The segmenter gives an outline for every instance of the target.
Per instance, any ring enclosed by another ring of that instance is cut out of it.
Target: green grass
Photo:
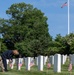
[[[53,70],[53,66],[49,69],[48,70],[46,66],[44,66],[44,71],[40,72],[39,70],[38,72],[37,66],[35,66],[31,67],[31,70],[29,71],[26,70],[24,64],[20,71],[17,70],[16,65],[15,68],[12,70],[9,69],[9,72],[3,72],[5,73],[0,72],[0,75],[74,75],[74,71],[73,69],[71,73],[69,72],[68,71],[68,63],[67,61],[65,65],[62,65],[62,69],[61,73],[55,73]],[[74,70],[74,65],[73,68]]]

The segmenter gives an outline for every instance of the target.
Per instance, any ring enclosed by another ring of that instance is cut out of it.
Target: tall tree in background
[[[69,47],[66,51],[69,53],[67,54],[74,54],[74,33],[70,33],[70,34],[65,36],[65,38],[67,42],[70,47],[70,50]]]
[[[59,34],[57,35],[53,41],[51,41],[49,49],[50,49],[50,53],[51,55],[54,54],[58,53],[63,54],[68,54],[66,55],[73,54],[74,52],[74,34],[72,33],[70,33],[70,34],[63,37]]]
[[[36,9],[38,8],[33,8],[33,6],[29,4],[21,3],[17,3],[19,4],[12,4],[8,10],[7,9],[6,13],[9,17],[9,19],[7,20],[2,19],[1,22],[2,22],[0,26],[0,30],[1,34],[3,34],[4,41],[6,42],[8,40],[13,41],[11,42],[16,44],[14,46],[21,52],[26,56],[33,56],[41,54],[46,55],[45,51],[49,50],[48,49],[49,43],[52,39],[53,38],[49,35],[48,30],[47,17],[43,15],[45,14],[41,12],[41,10]]]

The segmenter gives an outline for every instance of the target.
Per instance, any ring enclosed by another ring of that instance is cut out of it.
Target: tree
[[[17,4],[12,4],[10,7],[6,12],[6,13],[9,17],[9,19],[7,20],[3,20],[4,22],[0,24],[3,26],[0,26],[0,31],[3,35],[4,40],[9,40],[13,41],[15,45],[14,46],[21,51],[22,49],[22,53],[27,56],[31,54],[31,56],[35,56],[37,53],[37,55],[41,54],[45,55],[46,53],[44,52],[48,50],[49,43],[52,39],[52,38],[48,32],[48,30],[47,17],[43,15],[45,14],[40,11],[42,10],[37,10],[39,9],[33,7],[32,5],[23,3],[19,3]],[[19,46],[21,47],[18,47]]]
[[[65,37],[62,37],[60,34],[56,35],[55,39],[52,41],[51,41],[50,46],[49,50],[50,48],[50,55],[53,55],[57,53],[64,54],[66,54],[66,49],[67,47],[65,43],[66,39],[65,41]]]
[[[49,47],[50,51],[50,54],[54,54],[58,53],[63,54],[68,54],[66,55],[73,54],[74,52],[74,40],[73,42],[74,38],[74,34],[72,33],[70,33],[70,34],[63,37],[62,37],[59,33],[54,40],[50,43],[50,49]]]
[[[69,33],[71,34],[65,36],[65,38],[67,42],[70,47],[70,49],[68,48],[67,50],[68,54],[73,54],[74,52],[74,34],[73,33]]]

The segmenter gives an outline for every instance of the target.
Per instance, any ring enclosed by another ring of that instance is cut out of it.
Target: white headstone
[[[30,61],[34,61],[34,58],[32,57],[31,56]]]
[[[61,72],[61,55],[59,54],[55,54],[54,57],[54,72]]]
[[[65,55],[65,63],[67,59],[67,55]]]
[[[30,57],[29,57],[25,58],[25,60],[26,70],[30,71],[30,59],[31,61]]]
[[[17,66],[18,70],[21,70],[22,63],[22,59],[20,58],[18,58]]]
[[[30,62],[30,67],[34,66],[35,65],[34,61],[34,57],[31,57]]]
[[[54,64],[54,56],[52,54],[49,58],[49,64],[50,62],[53,66]]]
[[[9,64],[9,60],[7,59],[6,58],[7,64],[8,65]]]
[[[43,65],[46,65],[46,61],[47,63],[48,56],[43,56]]]
[[[10,63],[10,66],[12,70],[14,68],[15,60],[15,59],[12,59],[12,63]]]
[[[73,63],[73,55],[71,53],[69,56],[69,61],[72,65]]]
[[[72,63],[74,66],[74,53],[71,57]]]
[[[47,57],[43,56],[43,65],[46,65],[46,58]]]
[[[24,57],[25,61],[25,67],[27,64],[27,57]]]
[[[35,57],[35,61],[37,66],[38,66],[38,57]]]
[[[47,62],[48,58],[48,56],[45,56],[45,62]]]
[[[38,69],[39,71],[43,71],[43,56],[39,55],[41,56],[38,56]]]
[[[61,64],[65,64],[65,56],[63,55],[61,55]]]

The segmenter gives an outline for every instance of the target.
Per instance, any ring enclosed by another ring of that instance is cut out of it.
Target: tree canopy
[[[48,31],[48,26],[47,21],[48,19],[42,11],[38,9],[33,7],[32,5],[24,3],[15,3],[17,4],[13,4],[6,10],[6,14],[10,17],[8,19],[4,19],[0,18],[0,34],[2,34],[3,38],[1,39],[0,37],[0,53],[1,53],[7,49],[18,49],[20,53],[21,54],[25,56],[31,56],[46,55],[52,55],[57,53],[64,54],[73,54],[74,52],[74,34],[72,33],[71,33],[68,35],[64,36],[64,37],[60,35],[61,34],[56,35],[55,39],[52,39],[52,38]]]
[[[47,51],[49,46],[49,42],[53,39],[52,38],[49,33],[48,30],[47,18],[42,11],[38,9],[33,7],[32,5],[23,3],[18,3],[16,4],[12,4],[8,9],[7,11],[6,9],[6,13],[9,17],[9,19],[0,19],[1,23],[0,21],[0,32],[3,36],[4,41],[2,42],[6,43],[7,48],[10,49],[17,48],[23,55],[28,56],[36,56],[41,54],[43,55],[47,54],[44,52]],[[9,42],[9,47],[8,47],[6,42]],[[13,46],[10,46],[11,45]]]

